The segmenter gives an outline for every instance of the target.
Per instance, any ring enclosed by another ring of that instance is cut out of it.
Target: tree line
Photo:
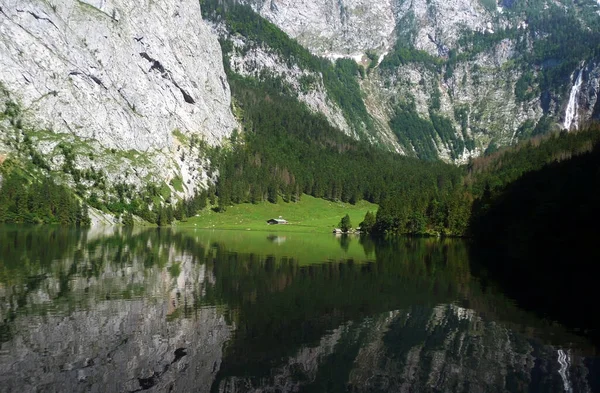
[[[1,177],[0,188],[0,222],[6,223],[57,224],[87,227],[91,224],[87,205],[75,197],[70,189],[64,186],[58,185],[48,177],[44,178],[40,181],[29,181],[15,171]]]
[[[387,232],[410,234],[421,234],[434,233],[452,235],[468,235],[481,231],[482,226],[489,226],[492,233],[498,226],[492,224],[487,213],[490,208],[501,201],[511,193],[515,193],[514,186],[523,176],[559,162],[570,160],[590,152],[600,143],[600,126],[592,125],[586,130],[569,133],[564,131],[544,136],[539,136],[522,143],[517,146],[503,149],[488,155],[471,160],[462,170],[461,180],[443,192],[432,194],[423,189],[413,194],[400,190],[391,193],[388,197],[381,201],[373,231],[382,233]]]

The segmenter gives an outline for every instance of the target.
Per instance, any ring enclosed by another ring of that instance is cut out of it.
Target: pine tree
[[[351,221],[349,216],[347,213],[341,220],[341,221],[339,224],[340,229],[344,232],[348,232],[352,227]]]
[[[367,211],[363,220],[359,225],[360,225],[360,230],[363,232],[368,233],[372,232],[373,229],[375,225],[376,221],[375,215],[370,211]]]

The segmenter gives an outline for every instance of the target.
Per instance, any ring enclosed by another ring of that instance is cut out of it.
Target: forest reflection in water
[[[599,361],[594,347],[585,339],[519,308],[494,285],[483,285],[471,273],[467,245],[459,240],[393,238],[387,240],[307,234],[151,229],[132,232],[120,229],[80,231],[48,227],[0,227],[0,390],[5,391],[239,391],[376,392],[387,391],[599,391]]]

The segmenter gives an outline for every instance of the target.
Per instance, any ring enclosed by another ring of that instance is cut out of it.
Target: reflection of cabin
[[[276,244],[281,244],[285,242],[286,241],[286,237],[284,236],[271,235],[267,236],[267,238],[268,240]]]
[[[288,222],[280,216],[279,218],[275,219],[271,219],[266,222],[270,225],[279,224],[287,224]]]

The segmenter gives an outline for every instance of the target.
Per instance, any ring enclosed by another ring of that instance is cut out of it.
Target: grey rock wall
[[[151,166],[150,172],[167,181],[186,168],[191,172],[186,180],[196,181],[202,170],[174,160],[177,143],[173,136],[175,129],[187,136],[195,134],[210,145],[219,144],[237,125],[230,109],[231,95],[223,68],[221,50],[216,37],[202,19],[198,2],[191,0],[175,1],[83,0],[79,1],[1,0],[0,5],[0,83],[23,109],[25,126],[71,135],[95,146],[94,150],[113,149],[121,151],[134,150],[148,154],[150,165],[136,165],[140,168]],[[137,163],[126,163],[134,168]]]

